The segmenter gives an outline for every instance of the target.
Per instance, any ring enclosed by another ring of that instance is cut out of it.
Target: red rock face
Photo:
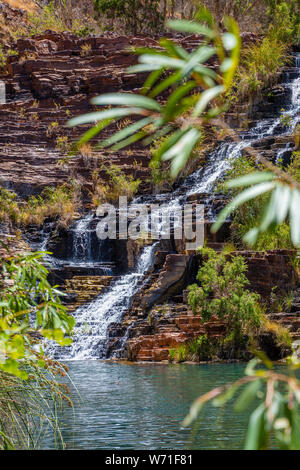
[[[174,317],[169,325],[169,331],[164,332],[164,327],[157,325],[156,328],[163,331],[150,335],[137,337],[128,341],[127,348],[128,359],[135,361],[153,361],[158,362],[168,360],[169,358],[170,349],[180,346],[193,339],[205,334],[212,339],[225,334],[225,325],[214,318],[210,323],[203,324],[201,316],[193,316],[190,311],[188,314]],[[171,326],[174,321],[173,328]]]
[[[114,37],[90,37],[82,39],[70,33],[59,33],[48,31],[42,35],[18,40],[16,46],[17,55],[9,57],[5,72],[0,77],[6,84],[8,103],[0,106],[0,181],[20,192],[39,192],[44,186],[61,184],[75,178],[82,182],[87,188],[91,188],[91,173],[103,163],[118,164],[125,173],[131,174],[142,180],[141,192],[150,192],[150,172],[148,165],[151,157],[149,151],[138,145],[129,150],[120,151],[112,155],[105,152],[95,152],[92,158],[86,159],[79,157],[70,163],[60,165],[59,161],[66,155],[56,146],[56,138],[67,137],[69,142],[76,141],[88,126],[74,129],[70,129],[65,125],[69,118],[94,110],[89,102],[92,97],[101,93],[123,91],[137,91],[144,81],[145,74],[134,75],[127,72],[127,67],[137,62],[137,58],[130,49],[139,46],[158,46],[158,42],[152,38],[124,36]],[[185,46],[192,49],[201,41],[192,36],[183,41]],[[103,138],[108,137],[115,129],[103,133]],[[104,180],[106,174],[99,174]]]
[[[264,300],[269,300],[273,288],[277,288],[275,291],[278,295],[286,293],[292,290],[298,283],[298,279],[293,267],[293,259],[296,255],[296,251],[290,250],[271,250],[264,252],[249,251],[234,252],[234,254],[242,255],[247,263],[248,267],[247,277],[250,283],[250,288],[261,295]]]

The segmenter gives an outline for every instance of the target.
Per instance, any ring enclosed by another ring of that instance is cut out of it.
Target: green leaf
[[[172,41],[166,38],[162,38],[159,42],[162,47],[165,48],[169,55],[185,60],[189,60],[190,54],[183,48]]]
[[[185,61],[178,59],[162,55],[155,55],[145,54],[140,57],[140,62],[144,64],[150,64],[154,66],[169,68],[182,69],[185,65]]]
[[[222,41],[225,49],[227,50],[231,50],[237,47],[237,40],[236,36],[231,33],[224,33],[222,37]]]
[[[202,24],[186,20],[172,20],[167,23],[168,27],[177,31],[182,32],[193,34],[197,34],[206,36],[211,39],[215,38],[216,34],[216,32]]]
[[[179,154],[179,155],[185,151],[185,147],[189,142],[191,132],[199,134],[197,130],[195,129],[191,129],[186,131],[185,131],[183,135],[180,138],[177,143],[176,143],[167,151],[162,155],[162,160],[165,161],[173,158]]]
[[[201,396],[200,399],[196,400],[192,405],[190,409],[189,413],[185,418],[182,424],[183,427],[187,427],[191,425],[197,418],[201,411],[204,405],[204,404],[201,400]]]
[[[180,139],[182,135],[184,135],[186,131],[184,130],[179,129],[172,134],[161,144],[156,153],[158,161],[159,160],[160,160],[163,154],[167,152],[170,148],[174,146],[179,139]]]
[[[240,412],[241,412],[248,408],[252,401],[256,398],[257,394],[261,387],[261,381],[258,379],[248,384],[241,393],[237,400],[236,401],[234,407],[235,411]]]
[[[278,196],[277,213],[277,223],[279,224],[283,222],[286,218],[288,213],[290,202],[291,196],[290,187],[285,185],[285,186],[280,185],[279,187],[278,185]]]
[[[275,179],[275,175],[273,173],[267,172],[254,172],[229,181],[226,183],[226,187],[229,188],[233,188],[251,185],[260,183],[262,182],[271,181]]]
[[[216,80],[219,78],[217,73],[213,70],[203,65],[196,65],[193,70],[193,72],[195,72],[199,73],[202,77],[203,80],[206,81],[206,77],[205,76],[209,77],[215,80]],[[211,81],[208,83],[212,83]]]
[[[138,64],[127,68],[127,72],[130,73],[134,73],[132,74],[138,73],[153,72],[151,71],[161,70],[161,66],[157,65],[149,64]]]
[[[226,206],[220,213],[217,220],[213,225],[211,229],[212,233],[214,233],[218,230],[229,215],[238,207],[249,200],[250,200],[273,189],[276,183],[270,182],[265,182],[251,187],[247,189],[241,193],[231,201],[231,203]]]
[[[111,124],[113,120],[112,119],[108,119],[99,123],[95,126],[88,130],[80,139],[78,143],[78,145],[79,147],[84,144],[88,142],[101,132],[104,128],[109,126]]]
[[[222,407],[232,399],[239,388],[240,387],[237,383],[233,383],[224,393],[221,394],[213,400],[212,404],[216,407]]]
[[[193,71],[196,66],[204,62],[216,53],[216,49],[212,47],[204,46],[203,46],[199,48],[190,56],[190,59],[183,68],[181,73],[183,77],[187,75],[192,71]]]
[[[181,81],[181,73],[179,70],[179,72],[175,72],[175,73],[170,75],[156,86],[149,94],[149,96],[153,98],[160,94],[175,83]]]
[[[243,238],[244,242],[250,246],[254,246],[258,238],[260,232],[258,228],[256,227],[247,232],[244,236]]]
[[[224,86],[217,86],[215,87],[207,90],[202,93],[200,98],[196,105],[193,113],[193,117],[198,117],[205,109],[211,100],[212,100],[222,93],[225,89]]]
[[[173,159],[172,161],[170,174],[172,178],[176,178],[181,170],[183,169],[190,155],[200,136],[200,132],[195,129],[191,129],[185,133],[174,146],[170,148],[167,152],[162,155],[162,160],[166,160]]]
[[[142,131],[138,133],[137,133],[132,136],[128,137],[128,138],[123,140],[120,142],[115,144],[112,148],[113,151],[117,151],[140,140],[146,136],[147,134],[146,132]]]
[[[224,20],[225,25],[230,33],[235,37],[236,41],[236,45],[232,48],[230,56],[232,63],[232,67],[229,67],[224,74],[224,84],[227,90],[231,87],[235,73],[239,64],[240,55],[241,47],[241,39],[239,27],[237,23],[233,18],[229,17],[225,17]],[[231,44],[233,46],[233,40]],[[229,33],[224,33],[227,34]]]
[[[245,443],[244,450],[261,450],[265,447],[267,438],[267,434],[265,428],[265,415],[266,409],[265,404],[260,404],[251,415],[249,420],[247,433]]]
[[[292,413],[291,420],[291,425],[292,423],[291,430],[291,441],[292,449],[295,450],[300,450],[300,420],[299,415],[297,412],[296,407],[292,410],[291,415]]]
[[[164,70],[165,69],[161,68],[157,70],[155,70],[150,74],[145,82],[141,91],[141,94],[146,95],[151,89],[156,82],[161,76],[164,72]]]
[[[160,112],[161,108],[161,105],[152,99],[141,95],[128,93],[115,93],[107,94],[96,97],[91,100],[91,103],[95,105],[116,105],[133,106]]]
[[[291,238],[293,243],[296,247],[300,247],[300,194],[298,190],[294,189],[292,192],[291,196],[290,211],[290,218]]]
[[[99,146],[103,148],[108,147],[126,138],[130,135],[133,134],[144,127],[149,124],[153,121],[153,117],[149,117],[132,124],[116,133],[114,135],[100,143]]]
[[[272,193],[268,203],[265,206],[264,210],[264,214],[260,223],[259,228],[260,232],[264,232],[268,230],[268,229],[276,220],[276,210],[277,212],[276,203],[276,198],[277,188],[276,186],[274,190]]]
[[[145,111],[139,108],[113,108],[115,109],[110,109],[103,111],[91,113],[79,116],[73,119],[68,122],[68,126],[72,127],[75,126],[88,123],[106,120],[106,119],[110,119],[121,118],[130,115],[141,114]]]
[[[170,133],[174,128],[172,124],[167,124],[169,125],[166,125],[153,134],[152,134],[146,138],[143,142],[143,143],[145,146],[149,145],[154,141],[160,139]],[[153,157],[154,159],[157,157]],[[154,153],[157,154],[157,152]]]
[[[222,63],[220,67],[221,72],[224,73],[228,72],[234,65],[234,64],[231,58],[225,58]]]
[[[192,91],[197,85],[195,81],[188,81],[174,91],[168,99],[164,109],[164,113],[165,119],[166,121],[170,119],[174,116],[174,113],[178,107],[182,98]]]

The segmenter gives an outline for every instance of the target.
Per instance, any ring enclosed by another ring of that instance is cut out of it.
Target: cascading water
[[[79,308],[75,313],[76,321],[76,327],[72,345],[69,347],[60,348],[51,344],[47,345],[47,352],[51,355],[60,359],[77,360],[88,358],[105,358],[106,334],[108,327],[111,323],[120,321],[124,313],[129,307],[133,296],[139,287],[139,283],[143,280],[145,274],[149,269],[153,261],[153,256],[156,243],[145,248],[139,258],[136,268],[133,273],[127,274],[119,278],[108,290],[104,295],[101,295],[89,304]]]
[[[90,262],[92,257],[92,246],[89,225],[93,218],[93,213],[88,213],[85,217],[79,220],[75,225],[73,231],[73,260],[78,263],[83,262]]]
[[[79,308],[74,314],[77,323],[73,345],[67,348],[61,348],[52,345],[48,345],[49,353],[60,359],[74,359],[97,358],[105,357],[106,336],[108,327],[112,322],[119,322],[125,312],[129,307],[133,296],[136,292],[140,282],[151,265],[155,244],[144,249],[144,250],[133,273],[122,276],[111,286],[107,292],[97,298],[89,304]],[[212,192],[216,182],[221,179],[231,166],[233,161],[241,156],[243,149],[252,145],[265,137],[275,135],[285,135],[292,133],[299,121],[300,103],[300,55],[296,56],[297,77],[284,85],[290,92],[290,101],[282,115],[289,117],[289,130],[282,125],[282,119],[278,116],[261,120],[251,129],[240,135],[242,141],[238,143],[225,142],[212,152],[205,166],[186,178],[185,182],[171,194],[162,194],[136,198],[133,203],[145,202],[150,203],[167,203],[167,210],[174,205],[182,204],[193,194],[206,194]],[[75,230],[77,247],[74,251],[76,258],[88,262],[90,258],[89,243],[84,233],[89,220],[88,216],[77,223]]]

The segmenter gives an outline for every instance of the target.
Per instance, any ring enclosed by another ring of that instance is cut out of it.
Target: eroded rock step
[[[90,302],[102,293],[109,287],[111,283],[115,278],[114,276],[86,276],[83,275],[79,276],[75,276],[70,279],[66,279],[63,287],[65,291],[68,295],[68,300],[69,300],[66,304],[68,312],[72,313],[78,308]]]

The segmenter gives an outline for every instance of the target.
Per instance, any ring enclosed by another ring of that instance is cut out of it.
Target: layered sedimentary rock
[[[77,140],[87,126],[74,129],[67,128],[66,124],[69,118],[94,110],[89,101],[92,97],[101,93],[121,91],[138,91],[145,78],[145,74],[134,75],[127,72],[128,66],[136,63],[137,59],[131,49],[140,46],[158,46],[158,42],[151,38],[138,38],[127,36],[111,37],[103,36],[80,38],[70,33],[57,33],[49,31],[40,36],[18,39],[15,46],[15,55],[10,56],[6,67],[0,78],[5,82],[6,88],[7,103],[0,106],[0,181],[8,187],[14,189],[22,195],[40,191],[44,186],[61,184],[75,178],[88,188],[92,189],[92,173],[104,163],[119,165],[125,173],[133,175],[142,181],[140,192],[149,191],[150,171],[148,167],[150,156],[150,152],[137,144],[133,149],[112,153],[105,152],[91,152],[87,155],[80,154],[70,161],[62,161],[68,151],[57,144],[59,138],[63,138],[69,144]],[[199,44],[200,38],[191,37],[185,40],[179,40],[190,50]],[[115,131],[116,127],[111,130],[103,132],[103,137],[107,137],[109,132]],[[105,173],[100,171],[100,177],[106,178]]]
[[[133,52],[134,47],[147,46],[159,47],[158,40],[147,37],[119,36],[101,36],[80,38],[70,33],[59,33],[48,31],[42,35],[18,39],[14,47],[15,54],[9,57],[7,65],[0,78],[6,85],[7,104],[0,105],[0,181],[21,194],[26,194],[40,191],[44,186],[61,184],[75,177],[91,190],[91,176],[94,170],[100,168],[102,163],[117,164],[126,173],[131,174],[142,180],[140,192],[150,191],[149,151],[138,145],[129,150],[120,151],[113,154],[106,152],[93,152],[88,155],[80,154],[72,160],[63,161],[68,151],[57,144],[57,139],[64,138],[69,144],[78,139],[86,126],[74,129],[67,128],[66,124],[69,118],[94,110],[89,101],[94,96],[102,93],[121,91],[138,91],[145,79],[145,74],[134,75],[127,72],[128,66],[135,64],[137,59]],[[200,44],[201,38],[192,36],[183,39],[179,37],[175,40],[190,51]],[[269,141],[263,150],[269,151],[284,145],[291,139],[287,137],[281,139],[278,143]],[[237,112],[239,118],[248,119],[248,110],[244,109]],[[272,94],[268,108],[270,112],[274,112],[274,102]],[[285,90],[277,90],[276,99],[281,92],[284,100]],[[107,137],[115,129],[103,132],[103,137]],[[259,104],[255,104],[255,113],[260,112]],[[105,173],[100,171],[100,175],[105,180]],[[234,116],[229,115],[228,120],[234,120]],[[254,39],[245,37],[245,41]]]

